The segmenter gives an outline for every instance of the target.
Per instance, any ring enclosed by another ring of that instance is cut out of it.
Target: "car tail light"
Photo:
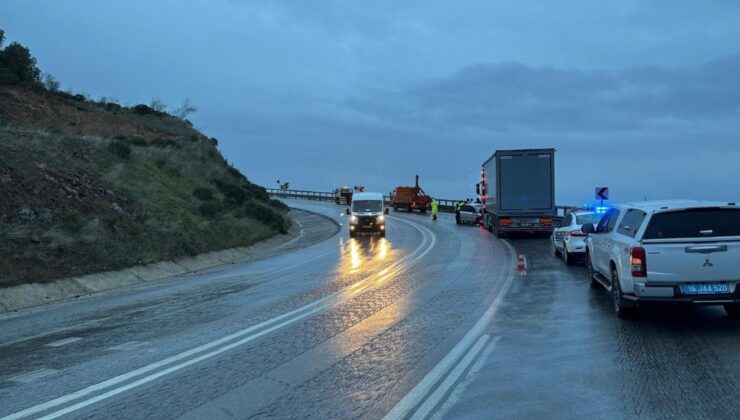
[[[551,219],[553,218],[546,217],[542,217],[540,218],[539,219],[539,223],[543,225],[552,225],[553,220]]]
[[[646,254],[645,249],[640,247],[631,247],[630,250],[630,259],[631,271],[632,277],[647,277]]]
[[[573,230],[568,232],[567,231],[567,236],[570,237],[583,237],[588,236],[580,230]]]

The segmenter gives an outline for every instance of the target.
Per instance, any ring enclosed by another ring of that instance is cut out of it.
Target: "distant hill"
[[[0,287],[23,283],[36,282],[176,258],[215,250],[247,245],[286,231],[290,224],[286,206],[270,198],[264,189],[251,183],[222,157],[217,148],[217,142],[194,129],[188,121],[142,105],[128,107],[49,89],[42,84],[6,77],[0,80]],[[0,52],[0,74],[3,74],[2,50]]]

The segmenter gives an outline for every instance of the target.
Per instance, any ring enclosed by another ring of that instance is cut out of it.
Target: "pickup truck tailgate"
[[[740,208],[712,207],[710,208],[694,208],[675,211],[658,212],[652,216],[642,238],[642,244],[646,253],[647,283],[676,282],[703,282],[740,281]]]
[[[740,240],[736,241],[696,242],[663,243],[643,242],[646,253],[647,271],[647,279],[648,283],[670,282],[735,281],[740,280]]]

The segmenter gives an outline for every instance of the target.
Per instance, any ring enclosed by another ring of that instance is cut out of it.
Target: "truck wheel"
[[[384,230],[379,232],[380,236],[381,237],[385,238],[386,236],[386,231]]]
[[[420,208],[420,213],[426,213],[426,209],[422,208],[421,210]]]
[[[351,238],[355,238],[357,236],[356,232],[350,231],[349,233],[349,237]]]
[[[410,206],[407,207],[407,212],[411,213],[412,211],[413,213],[413,208]]]
[[[740,304],[734,303],[730,303],[728,304],[724,304],[723,306],[727,314],[730,318],[740,318]]]
[[[628,319],[634,317],[637,313],[637,309],[632,302],[625,299],[621,290],[621,286],[619,281],[618,274],[614,268],[612,271],[612,282],[611,289],[615,315],[621,319]]]
[[[397,205],[393,205],[393,208],[394,212],[397,212],[399,208]]]

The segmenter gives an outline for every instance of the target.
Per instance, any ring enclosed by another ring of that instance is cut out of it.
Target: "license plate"
[[[702,295],[723,294],[727,294],[731,293],[730,285],[726,283],[690,283],[688,284],[681,284],[681,290],[682,294],[691,295]]]
[[[362,226],[365,228],[370,228],[374,226],[371,224],[366,225]]]

